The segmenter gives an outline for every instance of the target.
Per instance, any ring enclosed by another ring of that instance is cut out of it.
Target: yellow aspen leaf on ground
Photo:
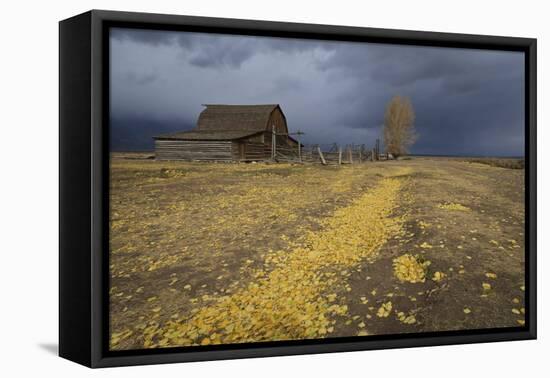
[[[430,243],[424,242],[420,245],[420,248],[429,249],[433,248],[432,245],[428,244]]]
[[[154,301],[158,298],[155,296],[148,298],[147,301],[150,302]]]
[[[523,314],[525,314],[525,308],[520,308],[520,312]]]
[[[520,290],[523,291],[525,291],[525,287],[523,284],[521,287],[520,285]]]
[[[519,310],[515,308],[513,308],[512,311],[514,314],[518,314],[519,315],[520,314],[520,310]]]
[[[360,328],[364,328],[365,326],[365,324],[366,323],[362,322],[358,324],[359,329]]]
[[[525,320],[519,319],[518,318],[517,323],[522,326],[525,325]]]
[[[357,334],[357,336],[367,336],[368,334],[366,330],[360,330]]]
[[[490,243],[494,245],[499,245],[499,243],[495,240],[490,240]]]
[[[463,311],[465,314],[470,314],[471,312],[472,311],[468,308],[464,308]]]
[[[485,272],[485,276],[488,278],[495,279],[497,278],[497,275],[494,273],[487,272],[486,274]]]
[[[488,283],[484,283],[486,282],[482,283],[482,286],[484,290],[489,290],[491,289],[491,285]]]
[[[201,345],[210,345],[211,341],[210,338],[204,338],[203,340],[202,338]]]
[[[392,309],[392,303],[390,300],[389,302],[383,303],[382,306],[378,309],[377,314],[378,317],[388,317]]]
[[[513,298],[512,301],[514,304],[519,304],[520,302],[521,301],[517,298]]]
[[[371,295],[375,296],[377,293],[377,291],[376,290],[372,290],[371,293]]]
[[[427,228],[432,224],[422,221],[421,221],[418,223],[421,229]]]
[[[190,284],[186,284],[184,287],[185,290],[190,290],[191,289],[191,285]]]
[[[441,280],[445,278],[446,274],[438,271],[436,271],[433,276],[432,279],[432,280],[436,282],[440,282]]]

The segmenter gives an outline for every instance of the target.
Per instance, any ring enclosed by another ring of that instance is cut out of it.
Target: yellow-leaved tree
[[[417,135],[414,126],[415,115],[414,110],[410,101],[407,97],[398,96],[394,96],[387,105],[385,112],[384,123],[384,128],[383,132],[386,151],[391,154],[396,158],[409,153],[409,148],[417,139]]]

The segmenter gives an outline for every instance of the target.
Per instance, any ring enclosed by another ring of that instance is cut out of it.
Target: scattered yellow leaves
[[[414,256],[410,254],[405,254],[393,260],[394,275],[402,282],[407,282],[414,283],[425,282],[427,268],[431,263],[428,261],[422,261],[422,259],[419,255]]]
[[[378,308],[377,315],[379,317],[388,317],[391,312],[392,308],[392,303],[390,300],[389,302],[383,303],[379,309]]]
[[[405,324],[412,324],[416,323],[416,319],[414,315],[412,314],[408,314],[408,315],[403,312],[399,312],[395,315],[397,315],[398,320]]]
[[[337,209],[332,216],[323,221],[321,232],[308,231],[301,244],[291,245],[292,250],[272,252],[270,260],[272,269],[243,288],[237,290],[230,295],[211,297],[212,301],[191,314],[149,327],[144,330],[144,347],[220,344],[314,338],[323,337],[333,329],[331,317],[346,315],[348,306],[334,303],[337,297],[333,294],[326,294],[327,290],[336,288],[343,290],[347,287],[337,273],[355,268],[364,258],[373,254],[401,229],[401,218],[389,216],[398,205],[397,196],[401,187],[401,179],[385,178],[378,185],[353,201],[350,205]],[[379,317],[387,317],[391,311],[391,302],[387,302],[378,310]],[[214,340],[208,336],[214,333],[218,336]]]
[[[488,278],[495,279],[497,278],[497,275],[494,273],[487,272],[486,274],[485,272],[485,276]]]
[[[457,203],[447,203],[445,204],[441,204],[437,205],[438,208],[446,210],[461,211],[467,211],[471,210],[467,207],[461,204]]]
[[[489,290],[491,289],[491,285],[488,283],[484,283],[486,282],[482,283],[482,285],[483,289],[488,291]]]

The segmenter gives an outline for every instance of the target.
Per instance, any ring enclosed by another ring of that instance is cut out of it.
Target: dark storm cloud
[[[366,143],[370,145],[381,135],[385,104],[396,94],[410,97],[416,112],[416,127],[420,137],[412,152],[435,154],[522,155],[524,118],[523,54],[511,52],[332,42],[190,33],[115,29],[112,35],[111,83],[113,116],[122,124],[124,119],[140,120],[141,129],[146,119],[156,126],[165,122],[170,130],[181,124],[183,129],[195,123],[204,103],[280,103],[292,130],[300,129],[306,132],[306,143]]]
[[[183,55],[188,58],[190,64],[201,67],[224,67],[239,68],[242,63],[250,59],[253,55],[264,52],[280,52],[289,53],[318,48],[323,48],[325,44],[318,42],[306,42],[279,38],[242,38],[230,36],[211,34],[176,32],[134,30],[117,28],[112,30],[111,38],[120,41],[128,41],[151,46],[176,46],[182,49]]]

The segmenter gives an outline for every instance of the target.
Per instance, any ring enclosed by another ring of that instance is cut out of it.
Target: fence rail
[[[367,149],[365,145],[349,145],[341,146],[337,144],[323,145],[314,144],[316,145],[309,145],[301,146],[300,149],[287,146],[277,146],[274,158],[274,160],[284,162],[309,163],[320,163],[324,165],[335,165],[352,164],[391,159],[391,155],[385,154],[377,154],[375,148],[371,149]]]
[[[294,135],[298,137],[304,134],[300,131],[294,134],[276,133],[273,127],[272,145],[271,148],[271,157],[273,161],[304,163],[320,163],[324,165],[335,165],[361,163],[369,161],[388,160],[392,158],[390,154],[381,154],[379,140],[377,139],[374,148],[368,149],[365,144],[349,144],[342,146],[336,143],[304,145],[298,139],[295,147],[291,144],[277,144],[277,136],[287,136]]]

